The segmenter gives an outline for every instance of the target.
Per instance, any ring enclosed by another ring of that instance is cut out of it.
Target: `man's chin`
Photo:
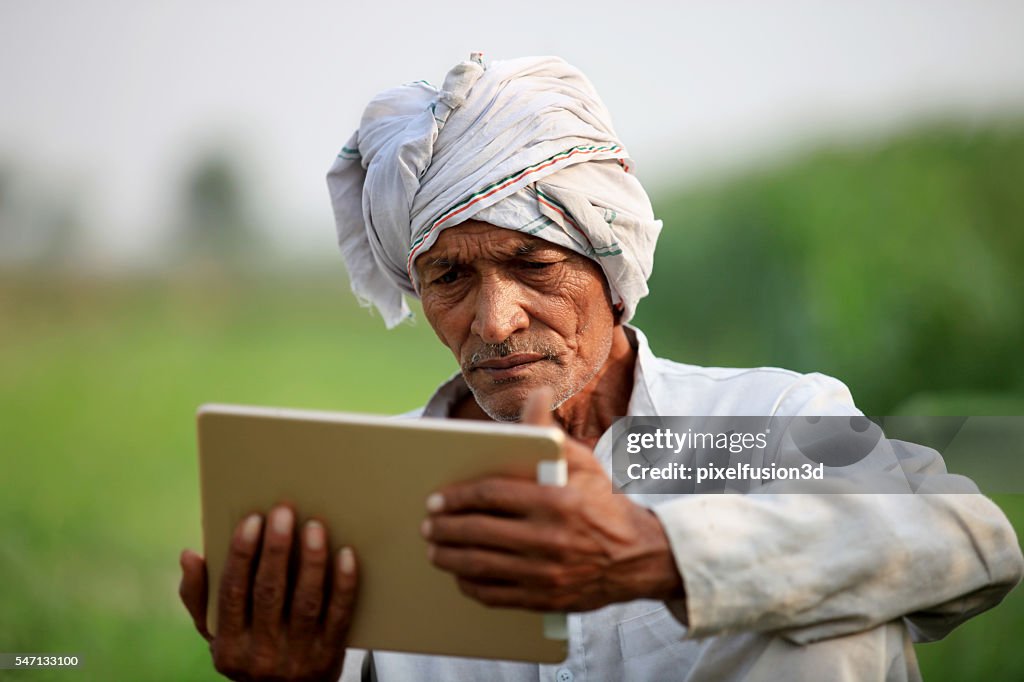
[[[520,420],[523,408],[530,393],[538,388],[551,384],[534,378],[518,377],[512,379],[488,380],[483,382],[467,381],[477,403],[486,414],[496,421],[515,422]]]
[[[520,420],[523,408],[530,394],[539,388],[546,387],[553,389],[559,403],[574,392],[566,392],[566,375],[560,366],[544,362],[537,362],[524,371],[508,376],[502,376],[480,370],[473,370],[463,373],[464,379],[471,390],[477,403],[486,414],[497,421],[515,422]]]
[[[525,382],[510,382],[489,386],[484,390],[479,390],[471,386],[476,402],[486,414],[496,421],[513,422],[519,421],[525,401],[530,389],[522,384]]]

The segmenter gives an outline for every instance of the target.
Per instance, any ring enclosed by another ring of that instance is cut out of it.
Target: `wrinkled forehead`
[[[535,236],[477,221],[471,220],[443,231],[429,250],[418,256],[415,262],[416,269],[421,272],[430,267],[440,265],[467,264],[479,261],[501,261],[538,253],[550,253],[573,254],[571,250]]]

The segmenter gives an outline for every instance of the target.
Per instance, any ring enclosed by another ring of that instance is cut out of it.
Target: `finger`
[[[557,564],[535,558],[485,549],[430,545],[427,556],[436,567],[454,574],[457,578],[488,582],[498,582],[524,586],[542,586],[555,587],[563,585],[569,574]]]
[[[535,482],[519,479],[491,477],[448,485],[427,498],[427,511],[433,513],[459,513],[471,511],[483,511],[501,513],[514,516],[526,516],[539,504],[546,494],[545,490]]]
[[[544,426],[553,426],[561,428],[554,418],[552,407],[554,400],[554,392],[550,387],[544,386],[533,391],[528,395],[524,406],[522,423],[531,425]],[[592,450],[579,441],[565,433],[565,443],[563,449],[564,457],[570,470],[600,469],[600,465],[595,458]]]
[[[267,516],[267,527],[263,536],[263,543],[253,586],[252,625],[254,631],[260,634],[269,635],[275,634],[282,624],[285,603],[288,587],[288,572],[294,531],[295,515],[291,508],[282,505],[274,508]]]
[[[207,627],[206,619],[208,594],[207,574],[205,562],[201,556],[191,550],[185,549],[180,556],[180,563],[182,571],[182,576],[179,588],[179,595],[189,613],[198,632],[209,642],[212,638]]]
[[[326,529],[319,520],[310,520],[304,525],[301,541],[300,560],[294,594],[291,602],[290,619],[291,630],[301,637],[315,632],[320,622],[324,599],[326,569],[328,562],[328,551]]]
[[[582,443],[570,437],[566,437],[563,451],[563,455],[566,461],[570,476],[575,472],[585,471],[600,472],[603,474],[604,470],[600,463],[595,456],[593,450]]]
[[[328,604],[325,622],[325,633],[329,643],[343,646],[351,620],[358,578],[358,567],[353,549],[344,546],[336,555],[332,579],[331,596]]]
[[[568,602],[566,598],[546,593],[531,586],[495,584],[484,581],[460,578],[456,582],[462,593],[488,606],[495,607],[512,607],[538,611],[564,611]]]
[[[553,415],[554,392],[550,386],[542,386],[529,393],[526,399],[523,409],[521,423],[542,426],[552,426],[556,424]]]
[[[252,514],[238,524],[234,532],[219,586],[218,605],[218,636],[239,634],[245,630],[253,563],[263,523],[262,517],[257,514]]]
[[[441,514],[425,519],[421,526],[421,535],[433,544],[459,547],[471,546],[532,555],[552,555],[547,539],[548,534],[539,535],[535,527],[518,520],[479,514],[465,514],[459,515]]]

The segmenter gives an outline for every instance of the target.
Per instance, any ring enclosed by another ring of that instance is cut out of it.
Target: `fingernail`
[[[350,547],[344,547],[339,551],[338,559],[339,567],[342,573],[347,574],[352,574],[355,569],[355,557]]]
[[[325,541],[325,534],[324,527],[318,520],[309,520],[305,525],[305,543],[308,549],[314,551],[319,551],[324,547]]]
[[[426,507],[428,511],[433,513],[440,512],[444,506],[444,497],[439,493],[433,493],[426,499]]]
[[[430,519],[424,519],[420,527],[420,531],[421,535],[425,538],[429,538],[431,533],[432,528],[432,524]]]
[[[279,535],[284,535],[290,532],[294,524],[293,514],[290,508],[286,507],[279,507],[272,513],[271,524],[273,531]]]
[[[429,561],[433,561],[436,551],[436,546],[432,543],[427,544],[427,557]]]
[[[258,514],[252,514],[245,519],[242,530],[242,539],[247,543],[253,543],[258,539],[262,524],[262,517]]]

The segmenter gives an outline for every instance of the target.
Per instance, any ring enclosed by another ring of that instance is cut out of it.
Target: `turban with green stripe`
[[[382,92],[368,104],[357,130],[341,150],[327,176],[340,245],[355,295],[365,304],[378,307],[389,329],[411,314],[403,295],[417,295],[416,257],[430,248],[443,229],[471,219],[534,235],[586,255],[601,265],[624,322],[630,319],[640,298],[645,296],[661,221],[655,220],[649,198],[632,172],[634,165],[612,129],[609,114],[589,81],[580,71],[557,57],[531,57],[483,64],[478,53],[449,71],[440,90],[422,80]]]

